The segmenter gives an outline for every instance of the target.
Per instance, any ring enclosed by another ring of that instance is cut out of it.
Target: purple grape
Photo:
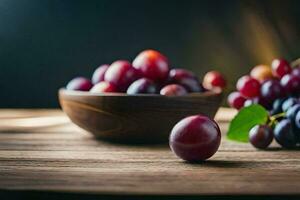
[[[183,69],[171,69],[169,73],[169,81],[170,83],[182,85],[189,92],[203,92],[204,90],[204,89],[201,83],[200,83],[198,79],[193,72]]]
[[[295,129],[294,131],[292,123],[290,119],[283,119],[275,126],[274,133],[275,140],[283,147],[286,148],[292,148],[296,147],[297,142],[298,138],[296,136]]]
[[[256,98],[248,99],[244,102],[244,107],[245,107],[255,104],[259,104],[263,106],[264,107],[269,110],[270,109],[272,108],[272,104],[268,102],[265,98],[259,97],[254,97]]]
[[[272,115],[278,114],[283,112],[282,107],[282,105],[286,99],[284,98],[280,99],[276,99],[273,103],[271,114]]]
[[[85,91],[89,91],[93,86],[93,85],[89,79],[82,77],[78,77],[73,79],[67,84],[66,89],[69,90],[74,90]]]
[[[296,115],[298,111],[299,113],[300,109],[300,104],[296,104],[294,105],[288,109],[286,113],[286,117],[292,121],[295,121]]]
[[[169,84],[171,85],[167,85],[160,90],[160,94],[162,95],[169,96],[183,96],[188,94],[188,92],[183,86],[176,84]]]
[[[134,94],[153,94],[157,93],[157,89],[156,86],[152,80],[145,78],[141,78],[132,83],[127,90],[127,94],[133,95]]]
[[[300,113],[299,110],[296,114],[295,120],[295,124],[298,129],[300,129]]]
[[[300,66],[295,67],[292,71],[292,74],[297,76],[300,77]]]
[[[169,139],[169,144],[172,150],[176,155],[184,160],[193,162],[198,161],[203,161],[209,158],[216,153],[219,147],[221,139],[221,133],[219,127],[215,121],[208,118],[208,117],[201,115],[193,115],[195,116],[190,116],[183,119],[176,124],[172,130]]]
[[[279,81],[280,80],[275,79],[271,79],[264,82],[261,87],[261,95],[265,100],[266,98],[269,102],[273,102],[275,100],[284,96],[284,91]]]
[[[105,81],[110,83],[116,86],[120,92],[126,92],[130,84],[136,80],[140,78],[140,72],[131,65],[131,63],[125,60],[120,60],[113,62],[107,70],[104,77]]]
[[[109,65],[105,64],[100,66],[94,71],[92,78],[92,83],[94,84],[104,81],[105,72],[106,72],[109,67]]]
[[[273,131],[269,126],[265,125],[256,125],[250,130],[249,135],[249,140],[252,145],[257,148],[261,149],[265,149],[269,146],[273,139]]]
[[[287,99],[283,102],[282,107],[282,111],[285,112],[291,107],[294,105],[299,103],[299,100],[297,98],[291,97]]]
[[[283,88],[287,93],[287,94],[291,94],[291,95],[295,94],[299,94],[300,92],[300,77],[292,74],[287,74],[283,76],[280,82]]]

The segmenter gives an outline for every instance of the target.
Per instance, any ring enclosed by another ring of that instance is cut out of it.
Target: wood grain
[[[59,115],[57,125],[45,126],[45,130],[40,126],[33,126],[33,132],[22,132],[19,127],[14,131],[7,132],[0,127],[0,190],[24,190],[103,194],[123,194],[134,195],[138,194],[161,195],[276,195],[300,195],[300,151],[292,151],[282,150],[274,143],[269,151],[259,151],[247,144],[231,142],[223,137],[220,149],[209,161],[198,164],[189,164],[178,159],[169,149],[167,145],[121,145],[95,140],[93,136],[70,123],[60,124],[62,116],[66,118],[60,111],[6,110],[0,112],[0,119],[27,119],[23,124],[29,123],[28,118],[47,117],[49,112],[51,116]],[[223,133],[227,130],[229,118],[234,115],[233,110],[221,109],[216,116]]]

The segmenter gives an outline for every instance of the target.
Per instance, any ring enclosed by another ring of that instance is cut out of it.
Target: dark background
[[[274,57],[284,57],[290,60],[300,57],[300,1],[295,0],[275,1],[239,1],[229,0],[223,1],[211,0],[207,1],[127,0],[88,0],[0,0],[0,107],[57,107],[57,90],[68,82],[72,77],[80,75],[90,77],[94,69],[102,63],[110,63],[118,59],[133,59],[139,51],[150,48],[162,51],[171,61],[172,67],[181,67],[193,70],[201,77],[208,70],[215,69],[224,73],[230,82],[230,89],[233,89],[233,84],[238,77],[249,72],[250,68],[261,63],[269,64]]]

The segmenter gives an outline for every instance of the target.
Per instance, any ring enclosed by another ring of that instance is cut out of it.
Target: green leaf
[[[248,134],[251,128],[256,125],[260,124],[264,124],[267,122],[268,118],[268,113],[265,108],[259,105],[255,104],[247,107],[242,108],[239,112],[232,120],[230,123],[229,128],[227,135],[227,138],[231,140],[242,142],[248,142]]]

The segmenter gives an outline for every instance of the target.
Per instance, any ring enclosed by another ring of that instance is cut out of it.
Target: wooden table
[[[98,195],[201,195],[300,195],[300,151],[289,151],[280,149],[276,144],[272,144],[272,148],[267,151],[258,151],[248,144],[230,142],[223,137],[219,151],[208,161],[200,164],[189,164],[178,159],[170,150],[167,145],[141,146],[131,146],[111,144],[96,140],[89,134],[73,125],[60,110],[0,110],[0,186],[1,194],[17,194],[14,192],[54,192],[59,194]],[[233,110],[223,108],[218,111],[216,118],[223,132],[225,134],[230,119],[235,114]]]

